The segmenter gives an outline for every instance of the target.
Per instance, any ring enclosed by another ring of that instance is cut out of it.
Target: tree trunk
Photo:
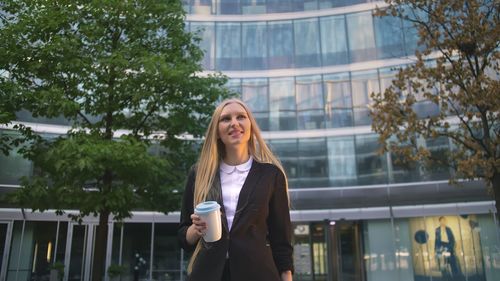
[[[494,199],[495,200],[496,212],[497,222],[499,222],[500,223],[500,198],[500,172],[495,172],[493,175],[492,180],[492,184]]]
[[[102,211],[99,216],[99,225],[97,226],[95,240],[93,261],[92,272],[92,281],[101,281],[104,279],[106,256],[108,228],[109,211]]]

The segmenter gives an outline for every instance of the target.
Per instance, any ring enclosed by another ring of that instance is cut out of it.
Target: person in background
[[[450,227],[447,226],[447,219],[442,215],[439,219],[440,226],[435,230],[435,252],[437,256],[438,265],[444,277],[453,278],[449,280],[456,280],[461,277],[461,271],[460,271],[455,251],[456,241],[453,233]]]

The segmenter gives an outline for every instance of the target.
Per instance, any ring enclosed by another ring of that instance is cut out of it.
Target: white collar
[[[226,164],[225,162],[221,161],[220,166],[220,171],[221,171],[227,174],[231,174],[233,172],[237,169],[238,171],[243,172],[249,171],[252,165],[253,159],[251,155],[248,160],[246,162],[239,165],[234,166]]]

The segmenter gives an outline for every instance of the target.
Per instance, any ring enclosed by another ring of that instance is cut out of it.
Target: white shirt
[[[221,160],[220,167],[220,173],[221,185],[223,201],[224,206],[229,229],[230,230],[233,222],[237,206],[239,195],[253,162],[252,157],[250,157],[248,161],[242,164],[236,166],[232,166],[225,163]]]
[[[449,243],[449,239],[446,229],[446,227],[440,227],[441,233],[441,242]]]

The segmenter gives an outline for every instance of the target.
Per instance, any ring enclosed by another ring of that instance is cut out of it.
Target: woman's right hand
[[[206,224],[198,215],[194,214],[193,213],[190,217],[192,221],[192,225],[188,228],[186,235],[186,240],[187,240],[189,244],[194,245],[198,242],[199,239],[203,236],[206,229]]]

